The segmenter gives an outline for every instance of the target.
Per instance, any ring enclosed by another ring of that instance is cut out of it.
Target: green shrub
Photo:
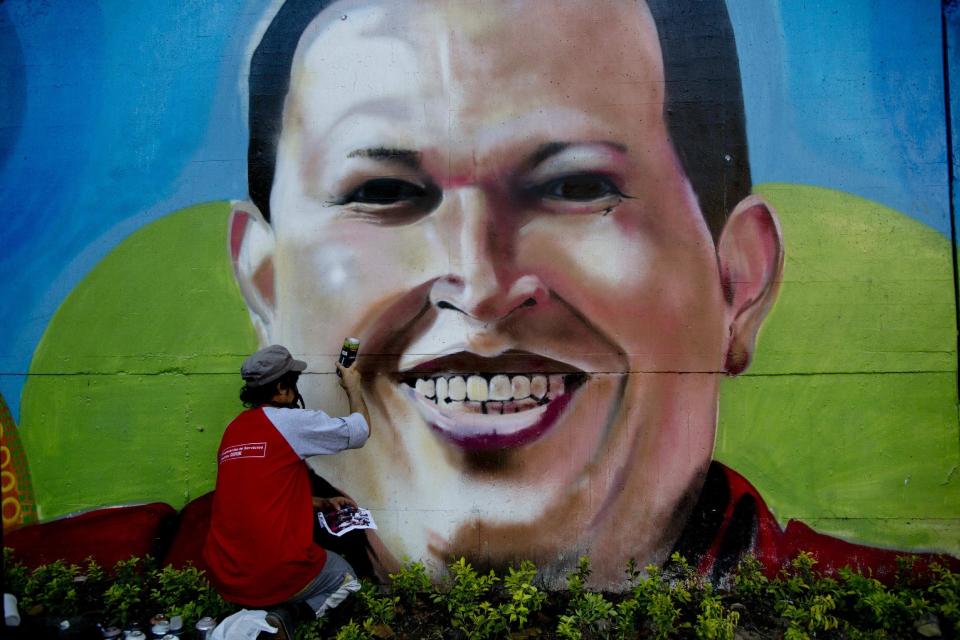
[[[433,585],[426,571],[425,565],[421,562],[412,562],[406,561],[397,573],[389,574],[391,590],[393,594],[399,597],[403,603],[410,605],[416,604],[422,598],[428,597],[432,594]]]
[[[125,627],[131,622],[142,617],[144,609],[145,584],[140,567],[140,558],[133,557],[128,560],[118,562],[114,568],[114,582],[104,591],[104,620],[111,624],[115,624],[121,627]]]
[[[948,568],[938,563],[934,563],[929,566],[933,578],[927,590],[930,601],[942,619],[949,623],[954,631],[960,631],[960,574],[954,573]]]
[[[31,571],[19,561],[14,555],[13,549],[8,547],[4,547],[3,552],[3,577],[5,591],[14,595],[22,602]]]
[[[802,600],[796,604],[786,603],[782,610],[782,615],[788,622],[788,628],[785,637],[796,640],[808,637],[807,632],[828,631],[839,629],[840,619],[833,613],[837,606],[832,595],[817,594]]]
[[[363,580],[361,589],[358,594],[358,598],[368,618],[373,625],[389,625],[393,622],[396,615],[396,607],[399,602],[399,596],[379,595],[377,586],[369,581]]]
[[[171,566],[165,566],[150,577],[151,588],[149,593],[152,610],[165,613],[168,617],[181,616],[185,628],[190,628],[202,617],[209,616],[219,620],[233,611],[235,607],[226,602],[208,582],[204,572],[192,566],[176,569]]]
[[[703,640],[733,640],[735,632],[739,619],[739,613],[735,611],[727,611],[724,607],[720,598],[712,593],[709,587],[700,604],[701,611],[697,615],[697,621],[695,629],[697,638]]]
[[[916,624],[939,625],[944,637],[955,637],[960,621],[960,575],[934,563],[925,574],[912,557],[901,561],[891,587],[860,571],[841,569],[834,578],[818,574],[816,558],[803,552],[770,580],[756,558],[743,558],[729,584],[730,590],[717,589],[677,554],[662,567],[649,566],[641,573],[633,562],[627,568],[628,591],[617,595],[590,591],[590,561],[583,556],[567,577],[567,592],[549,595],[536,585],[537,567],[527,560],[501,574],[477,572],[463,557],[450,563],[448,574],[438,590],[433,590],[423,563],[408,563],[392,577],[391,588],[364,582],[357,600],[362,619],[331,628],[328,618],[299,624],[296,640],[366,640],[396,638],[443,638],[476,639],[545,637],[569,640],[635,640],[640,637],[733,640],[742,618],[763,637],[869,640],[916,637]],[[236,609],[219,597],[202,572],[191,566],[181,569],[157,568],[150,558],[132,558],[118,563],[108,572],[91,560],[76,566],[59,560],[29,571],[4,549],[4,578],[8,591],[18,596],[24,616],[48,615],[66,618],[93,611],[99,622],[118,625],[145,624],[150,614],[181,615],[188,629],[204,614],[220,619]]]
[[[503,581],[506,592],[509,599],[502,607],[502,614],[511,628],[521,630],[525,628],[531,615],[541,610],[546,598],[546,594],[533,584],[537,572],[536,567],[531,561],[523,561],[518,568],[510,567]]]
[[[80,600],[76,578],[81,575],[77,565],[69,565],[62,560],[57,561],[37,567],[29,576],[24,587],[20,606],[28,613],[54,615],[66,618],[78,615],[80,611]]]
[[[125,626],[135,623],[145,623],[147,617],[158,612],[182,616],[187,627],[206,615],[220,619],[236,610],[235,606],[226,603],[207,581],[204,573],[191,566],[180,570],[168,566],[159,570],[151,559],[134,557],[118,562],[109,573],[91,558],[83,565],[69,565],[61,560],[39,566],[32,573],[16,560],[11,549],[4,549],[4,578],[12,593],[18,597],[21,611],[29,615],[48,615],[65,618],[87,613],[92,614],[103,624]]]
[[[739,563],[733,576],[734,587],[740,598],[751,603],[756,603],[766,600],[769,596],[770,581],[763,572],[763,565],[753,555],[746,555]]]
[[[327,619],[326,617],[319,618],[300,623],[297,627],[295,635],[295,640],[321,640],[321,632]]]
[[[371,635],[359,626],[356,622],[351,619],[348,623],[342,626],[336,633],[335,640],[370,640]]]
[[[507,626],[499,609],[486,600],[492,588],[499,580],[492,570],[486,574],[481,574],[474,570],[471,564],[462,557],[449,565],[450,576],[446,581],[444,591],[432,595],[433,602],[445,608],[450,616],[450,623],[453,628],[461,631],[469,638],[480,640],[493,637]]]
[[[11,592],[18,596],[21,610],[36,615],[52,615],[66,618],[99,609],[103,593],[110,582],[104,571],[94,560],[88,559],[85,566],[69,565],[62,560],[39,566],[32,573],[5,551],[5,564],[10,570],[6,575],[10,581]]]
[[[579,640],[586,636],[595,636],[604,637],[615,631],[615,625],[618,612],[614,605],[601,594],[588,591],[586,585],[592,572],[587,556],[579,558],[578,567],[567,576],[568,592],[570,596],[567,613],[560,616],[557,628],[557,635],[565,640]]]
[[[658,639],[668,638],[682,629],[690,626],[690,623],[681,621],[682,607],[690,604],[694,598],[691,589],[697,589],[701,584],[692,567],[678,554],[674,554],[663,569],[651,565],[646,568],[647,576],[634,587],[632,594],[637,601],[639,612],[648,625],[653,636]]]

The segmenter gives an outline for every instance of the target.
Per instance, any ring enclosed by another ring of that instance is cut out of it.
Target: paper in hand
[[[378,529],[370,512],[366,509],[355,507],[349,505],[335,511],[318,512],[318,518],[321,525],[326,531],[335,536],[339,537],[350,531],[360,529]]]

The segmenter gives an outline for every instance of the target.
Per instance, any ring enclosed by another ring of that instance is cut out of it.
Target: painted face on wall
[[[655,563],[670,552],[712,457],[719,372],[746,367],[756,330],[774,295],[781,257],[776,220],[760,199],[750,198],[736,209],[716,246],[671,144],[663,118],[664,82],[657,32],[646,7],[632,3],[570,3],[545,9],[537,3],[343,3],[317,17],[300,39],[291,74],[271,199],[272,221],[243,224],[237,273],[265,342],[282,342],[317,371],[329,371],[342,338],[356,335],[376,432],[364,449],[315,462],[323,476],[375,511],[383,540],[394,555],[445,560],[453,553],[499,562],[530,557],[559,574],[582,553],[591,552],[598,581],[618,581],[628,558]],[[343,403],[333,375],[305,375],[300,383],[308,404],[332,411]]]

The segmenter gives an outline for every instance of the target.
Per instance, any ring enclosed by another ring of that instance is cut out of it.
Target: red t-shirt
[[[354,414],[346,418],[331,418],[322,412],[267,407],[248,410],[239,415],[226,429],[218,453],[218,470],[210,528],[203,553],[213,582],[225,599],[244,605],[262,606],[287,601],[315,579],[325,563],[326,552],[313,542],[313,513],[309,469],[303,459],[309,455],[328,454],[363,445],[369,432],[362,415]]]

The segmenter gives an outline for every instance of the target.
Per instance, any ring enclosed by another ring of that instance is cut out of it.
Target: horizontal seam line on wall
[[[131,375],[144,376],[175,375],[218,375],[238,376],[237,371],[198,371],[179,369],[165,369],[157,371],[74,371],[52,372],[0,372],[0,376],[50,377],[67,376],[127,376]],[[818,376],[887,375],[935,374],[956,373],[955,369],[910,369],[906,370],[874,370],[786,372],[778,373],[745,373],[729,377],[751,378],[805,376]],[[654,374],[699,375],[711,374],[726,375],[721,371],[701,370],[631,370],[626,372],[618,371],[590,371],[584,372],[593,375]],[[301,375],[333,375],[335,370],[319,372],[305,372]],[[397,371],[383,373],[390,375],[400,375],[412,377],[416,375]],[[421,376],[424,377],[434,377],[439,374]],[[446,373],[443,375],[459,375],[455,373]],[[537,372],[529,372],[535,376]]]

